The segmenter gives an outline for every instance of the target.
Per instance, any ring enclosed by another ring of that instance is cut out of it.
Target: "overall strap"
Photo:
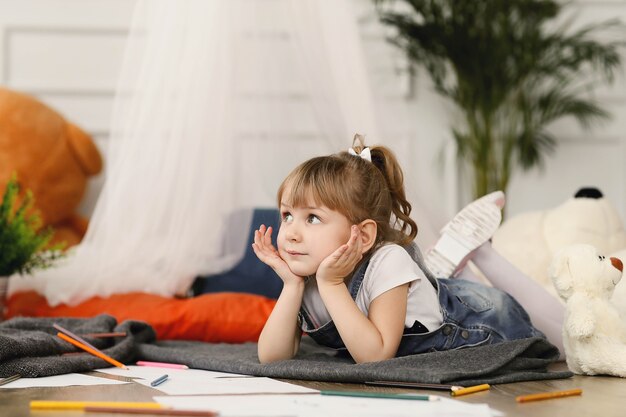
[[[435,277],[433,273],[429,270],[424,261],[424,258],[417,244],[413,241],[408,245],[403,248],[408,252],[411,257],[417,264],[422,271],[434,287],[436,288],[438,287],[437,282],[437,277]]]
[[[365,274],[370,262],[370,259],[365,260],[353,274],[351,279],[348,284],[348,289],[353,300],[356,300],[356,297],[359,290],[363,281]]]

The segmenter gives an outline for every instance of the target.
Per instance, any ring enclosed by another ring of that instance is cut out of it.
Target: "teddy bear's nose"
[[[617,258],[611,257],[610,260],[612,265],[621,272],[623,271],[623,264],[621,260]]]

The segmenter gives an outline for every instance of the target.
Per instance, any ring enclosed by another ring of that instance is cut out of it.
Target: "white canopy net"
[[[275,191],[286,174],[298,163],[313,156],[332,153],[348,147],[355,132],[365,134],[369,144],[385,143],[378,135],[371,94],[354,11],[349,0],[320,1],[316,0],[140,0],[136,7],[122,69],[105,157],[107,165],[105,185],[97,202],[86,237],[57,267],[27,277],[12,277],[9,292],[33,288],[45,296],[50,304],[75,304],[90,297],[137,291],[169,296],[186,291],[197,275],[221,272],[233,266],[242,255],[246,242],[230,246],[223,244],[232,233],[245,238],[250,222],[241,221],[240,230],[225,229],[227,215],[242,207],[274,205]]]

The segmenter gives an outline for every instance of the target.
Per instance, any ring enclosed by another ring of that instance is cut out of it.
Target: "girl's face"
[[[282,198],[280,209],[282,222],[277,237],[278,251],[293,273],[300,276],[310,276],[315,275],[320,263],[342,245],[349,241],[351,224],[347,217],[324,206],[316,205],[310,197],[302,207],[293,207],[286,203],[290,201],[287,189]]]

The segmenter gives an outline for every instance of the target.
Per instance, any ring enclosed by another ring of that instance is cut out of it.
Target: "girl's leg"
[[[542,286],[519,270],[493,249],[488,241],[501,223],[501,210],[504,205],[504,194],[498,191],[487,195],[471,203],[458,213],[441,231],[441,237],[434,247],[426,253],[424,260],[427,267],[436,277],[455,277],[485,283],[464,265],[467,260],[471,260],[493,286],[510,294],[521,304],[528,313],[534,326],[545,334],[548,340],[564,353],[562,338],[562,326],[564,318],[564,307],[559,300],[545,290]]]
[[[454,276],[454,278],[467,280],[470,281],[476,282],[481,284],[485,284],[485,281],[478,276],[472,271],[470,266],[468,264],[467,266],[460,270],[456,276]]]
[[[563,356],[564,351],[562,340],[562,327],[564,319],[564,307],[562,303],[534,280],[526,275],[509,262],[492,248],[490,243],[485,243],[474,252],[471,260],[485,276],[493,286],[510,294],[521,304],[528,313],[534,326],[543,332],[551,343],[558,347]],[[471,279],[472,272],[466,267],[462,273],[463,277],[467,276]]]

